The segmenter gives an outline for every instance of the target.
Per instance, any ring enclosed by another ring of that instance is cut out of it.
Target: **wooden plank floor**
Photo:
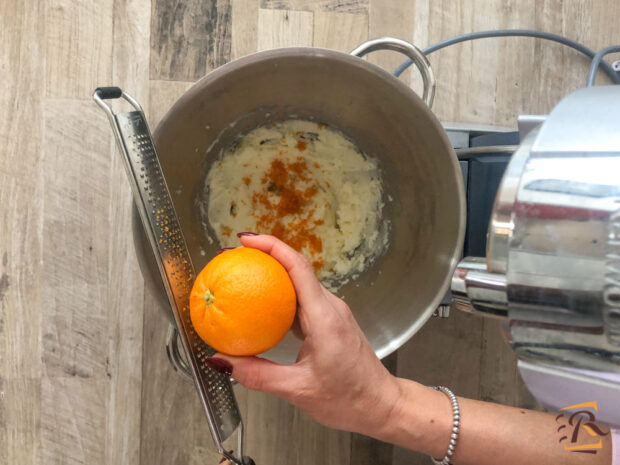
[[[195,390],[169,369],[163,345],[167,325],[150,290],[145,287],[135,258],[131,234],[130,193],[107,121],[90,98],[96,85],[120,85],[141,101],[153,127],[174,101],[197,79],[230,60],[263,49],[294,45],[318,46],[347,51],[368,38],[387,34],[411,41],[422,47],[461,32],[497,28],[534,28],[567,35],[596,49],[620,41],[618,0],[132,0],[4,0],[0,2],[0,68],[4,82],[0,89],[0,404],[0,463],[13,465],[100,464],[217,464]],[[461,121],[514,126],[518,113],[547,113],[562,96],[584,84],[588,61],[559,45],[515,38],[478,41],[449,48],[430,57],[439,82],[434,110],[443,121]],[[512,354],[503,341],[496,323],[453,312],[448,320],[433,319],[413,339],[385,362],[394,373],[424,382],[450,385],[457,394],[515,405],[536,407],[519,380]],[[278,399],[237,388],[248,432],[247,450],[260,465],[385,465],[429,463],[426,457],[365,438],[324,428]],[[403,58],[389,52],[372,55],[371,61],[392,70]],[[402,77],[416,89],[420,80],[414,72]]]

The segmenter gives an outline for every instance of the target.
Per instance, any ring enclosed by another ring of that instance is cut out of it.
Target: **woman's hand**
[[[274,237],[265,235],[240,235],[243,246],[255,248],[271,255],[282,264],[289,273],[297,294],[298,304],[298,316],[303,342],[295,364],[286,366],[276,364],[258,357],[233,357],[217,353],[216,358],[228,361],[232,366],[232,376],[245,387],[276,395],[299,407],[316,420],[329,427],[368,434],[375,433],[388,419],[400,396],[399,384],[380,362],[355,320],[347,304],[324,288],[315,277],[312,267],[305,257]],[[231,370],[223,363],[213,359],[210,364]]]

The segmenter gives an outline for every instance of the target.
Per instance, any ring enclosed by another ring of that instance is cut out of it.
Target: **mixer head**
[[[620,326],[620,123],[620,86],[586,88],[569,95],[546,118],[528,117],[520,118],[520,127],[531,129],[510,161],[497,194],[489,227],[486,259],[466,258],[457,267],[452,280],[452,289],[457,308],[503,319],[506,334],[519,359],[519,369],[529,389],[543,404],[556,409],[595,397],[600,407],[599,420],[620,424]]]

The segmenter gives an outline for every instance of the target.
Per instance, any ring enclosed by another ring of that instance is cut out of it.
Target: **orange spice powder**
[[[297,185],[310,183],[312,181],[308,167],[303,157],[298,157],[294,163],[286,163],[278,159],[273,160],[268,170],[261,179],[263,189],[253,194],[252,203],[254,207],[263,206],[267,213],[257,216],[257,227],[258,231],[269,233],[288,243],[292,247],[299,251],[305,249],[310,252],[314,269],[318,270],[324,265],[320,255],[323,249],[322,239],[314,232],[315,227],[323,224],[322,220],[312,220],[316,209],[311,202],[318,192],[318,187],[315,183],[301,189]]]

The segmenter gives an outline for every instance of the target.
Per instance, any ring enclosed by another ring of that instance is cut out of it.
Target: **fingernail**
[[[225,457],[224,457],[219,461],[218,465],[223,463],[227,461],[228,459]],[[233,450],[229,450],[229,454],[233,455]],[[229,461],[228,463],[230,463]]]
[[[221,373],[225,374],[228,376],[232,376],[233,366],[229,362],[223,359],[218,358],[214,357],[206,357],[204,361],[206,365],[210,367]]]
[[[226,251],[235,249],[235,247],[229,247],[225,248],[222,248],[218,250],[217,254],[220,254]]]
[[[238,234],[237,232],[237,237],[242,238],[240,237],[247,236],[257,236],[258,234],[251,232],[239,232]]]

